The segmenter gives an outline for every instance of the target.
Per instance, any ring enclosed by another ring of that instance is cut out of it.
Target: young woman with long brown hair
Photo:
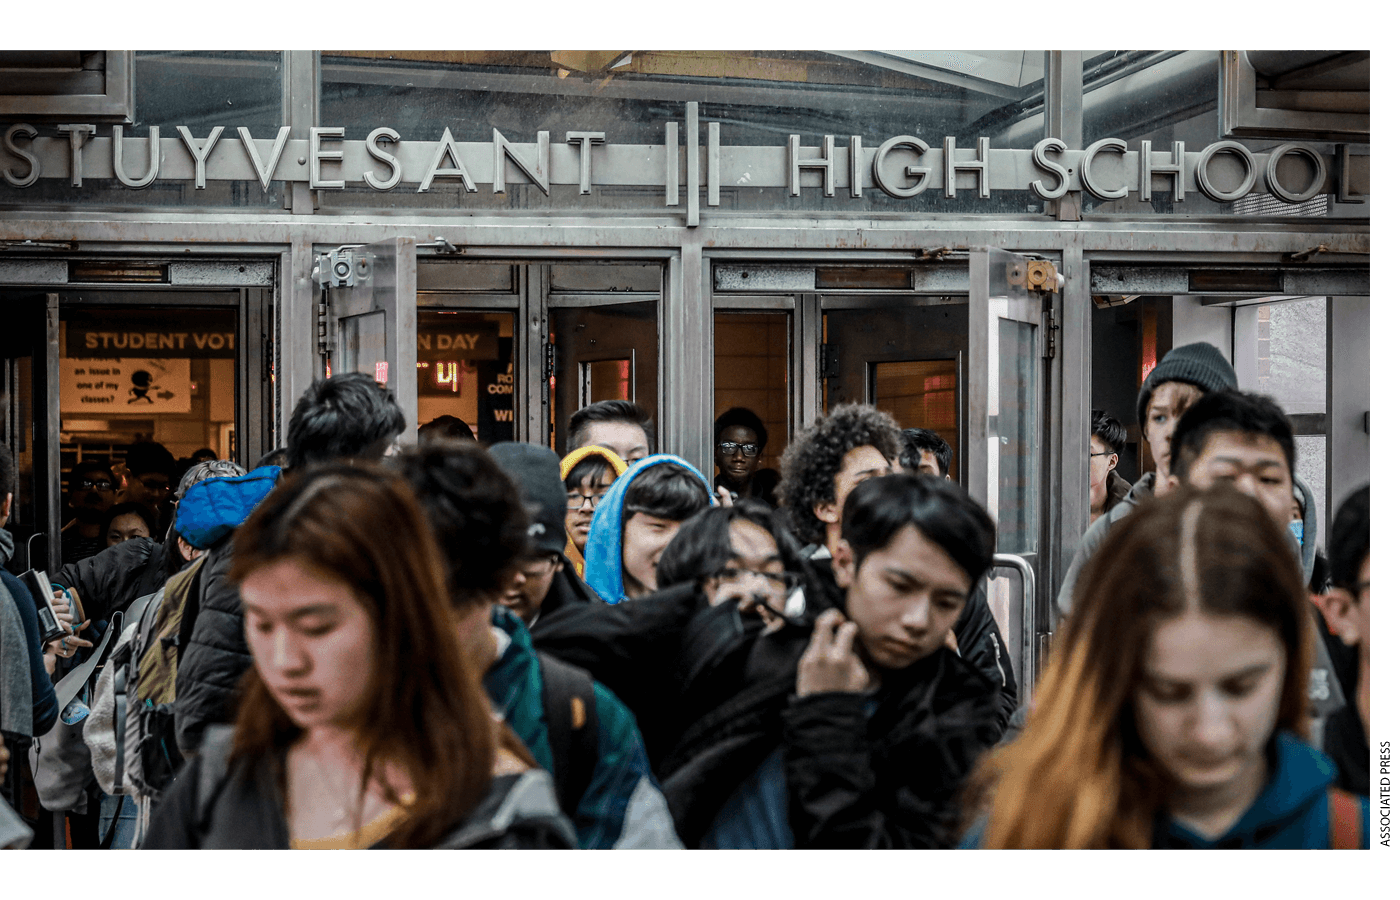
[[[1365,843],[1366,802],[1328,789],[1336,770],[1326,757],[1306,744],[1311,637],[1308,602],[1296,556],[1283,531],[1256,500],[1225,486],[1206,492],[1183,488],[1137,510],[1120,523],[1085,571],[1070,619],[1047,664],[1027,726],[1019,738],[986,757],[969,784],[976,825],[964,845],[991,848],[1327,848],[1352,836]]]
[[[502,729],[493,718],[477,670],[459,648],[438,547],[407,483],[381,467],[336,464],[294,476],[270,494],[237,532],[230,578],[240,586],[254,668],[247,674],[233,730],[209,729],[200,753],[157,809],[144,848],[564,847],[572,843],[572,830],[558,813],[547,776],[504,749]],[[495,815],[504,805],[516,811],[512,816]]]

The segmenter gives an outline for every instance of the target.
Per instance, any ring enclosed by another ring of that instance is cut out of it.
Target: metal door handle
[[[1021,613],[1021,690],[1023,697],[1022,702],[1030,697],[1033,690],[1035,678],[1035,663],[1034,654],[1036,629],[1034,600],[1035,596],[1035,574],[1030,564],[1020,556],[1012,554],[995,554],[993,558],[992,569],[1005,568],[1015,569],[1021,578],[1023,599]]]

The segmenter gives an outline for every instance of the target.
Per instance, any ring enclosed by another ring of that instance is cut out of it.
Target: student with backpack
[[[456,639],[441,554],[407,482],[383,468],[330,463],[292,476],[268,497],[235,534],[229,581],[242,597],[253,666],[232,728],[210,727],[195,755],[156,810],[142,848],[312,849],[572,847],[573,831],[557,810],[548,776],[504,745],[474,664]]]
[[[1368,800],[1333,790],[1336,766],[1306,743],[1312,612],[1298,568],[1296,544],[1257,499],[1220,484],[1207,491],[1185,486],[1138,508],[1114,527],[1111,541],[1088,562],[1075,597],[1074,614],[1054,645],[1024,732],[985,760],[975,777],[969,814],[978,821],[964,846],[1009,849],[1171,848],[1308,849],[1368,845]]]
[[[534,758],[553,775],[560,806],[573,822],[581,849],[680,848],[668,810],[652,773],[633,715],[615,696],[583,670],[536,651],[525,623],[499,603],[505,594],[516,589],[517,560],[562,551],[564,502],[558,457],[548,448],[523,444],[495,445],[490,453],[474,442],[444,441],[419,445],[390,462],[412,484],[443,551],[459,640],[486,671],[485,687],[501,717]],[[576,581],[576,572],[564,565],[554,578]],[[562,610],[604,605],[579,601],[562,605]]]

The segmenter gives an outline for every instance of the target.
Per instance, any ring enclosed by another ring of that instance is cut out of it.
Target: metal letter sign
[[[1182,201],[1189,190],[1221,202],[1263,192],[1287,203],[1300,203],[1325,191],[1351,203],[1369,194],[1370,156],[1353,155],[1345,144],[1325,154],[1306,144],[1290,143],[1257,153],[1229,140],[1188,152],[1183,142],[1173,142],[1168,155],[1142,140],[1136,150],[1119,138],[1103,138],[1083,150],[1068,150],[1060,140],[1046,137],[1031,149],[994,149],[987,137],[977,137],[975,150],[960,147],[952,136],[935,145],[915,136],[847,136],[839,148],[834,134],[823,136],[820,147],[804,147],[798,134],[775,146],[727,146],[720,144],[718,123],[707,123],[708,145],[701,151],[698,104],[687,104],[684,147],[680,139],[681,122],[666,122],[664,145],[609,144],[603,131],[565,131],[565,143],[551,143],[549,131],[538,131],[531,143],[487,126],[478,130],[478,141],[457,141],[448,127],[438,141],[402,141],[393,127],[379,126],[362,135],[346,135],[344,127],[281,128],[274,138],[255,139],[246,126],[233,129],[237,137],[222,138],[226,126],[216,125],[200,140],[184,125],[175,126],[176,138],[163,138],[159,127],[151,127],[149,137],[124,137],[120,125],[101,137],[90,124],[61,124],[59,137],[42,136],[27,122],[7,126],[0,141],[0,172],[6,189],[23,190],[43,178],[68,178],[75,188],[86,179],[108,179],[135,190],[157,181],[186,181],[203,190],[209,181],[257,181],[266,192],[274,181],[304,183],[317,190],[427,191],[461,186],[472,195],[483,178],[496,194],[517,183],[548,194],[552,184],[576,185],[580,195],[610,186],[665,188],[664,206],[679,206],[681,181],[687,186],[687,224],[695,224],[702,186],[708,207],[718,205],[720,190],[778,188],[777,195],[800,196],[804,186],[820,190],[823,197],[860,197],[867,183],[900,200],[916,197],[942,177],[943,196],[990,199],[995,191],[1031,191],[1049,200],[1077,190],[1106,201],[1134,195],[1146,202],[1156,190]],[[339,165],[338,178],[325,177],[322,166]]]

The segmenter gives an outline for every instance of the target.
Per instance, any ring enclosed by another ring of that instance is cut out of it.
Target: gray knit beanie
[[[1148,404],[1153,391],[1162,384],[1169,381],[1179,381],[1194,385],[1206,392],[1238,388],[1235,370],[1214,345],[1204,342],[1197,342],[1174,348],[1167,353],[1144,381],[1137,400],[1137,416],[1140,427],[1145,427],[1145,418]]]

